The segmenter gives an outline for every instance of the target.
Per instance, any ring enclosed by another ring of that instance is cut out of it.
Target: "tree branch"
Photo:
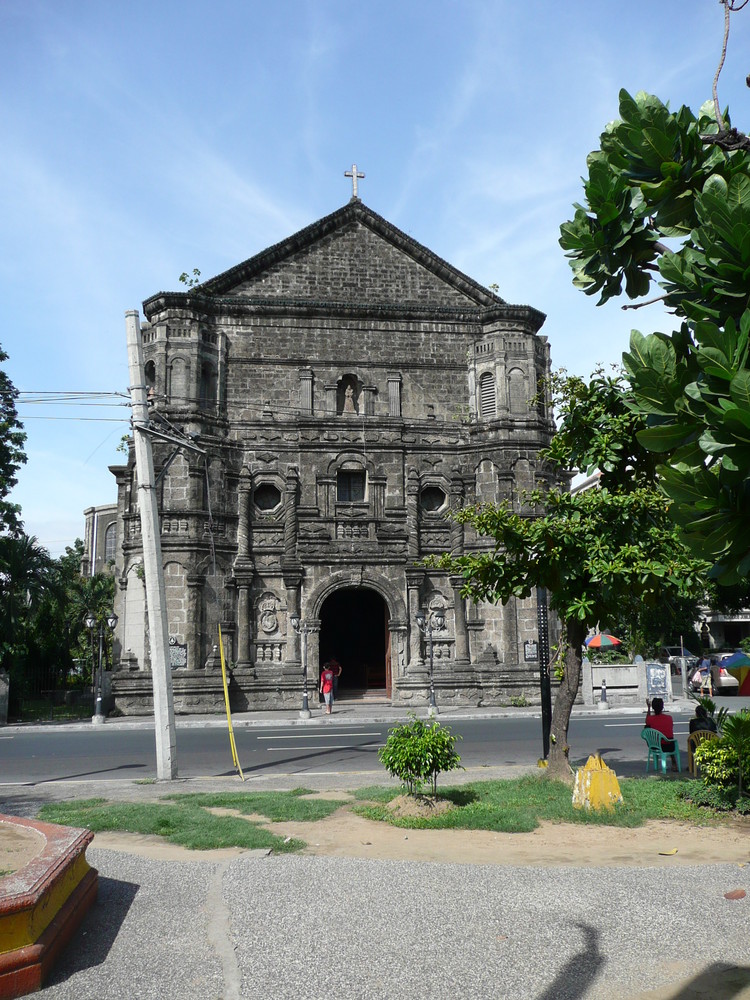
[[[668,294],[665,294],[643,302],[634,304],[626,304],[621,306],[621,310],[635,310],[660,301],[664,301],[668,298]]]
[[[724,7],[724,34],[720,60],[714,78],[712,88],[713,98],[716,117],[721,131],[725,131],[726,127],[721,112],[718,97],[718,80],[725,60],[730,26],[730,4],[729,0],[720,0]]]

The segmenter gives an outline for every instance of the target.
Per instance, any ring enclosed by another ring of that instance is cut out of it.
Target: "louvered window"
[[[496,398],[495,379],[493,374],[489,372],[484,372],[480,378],[480,411],[482,419],[493,419],[496,415]]]

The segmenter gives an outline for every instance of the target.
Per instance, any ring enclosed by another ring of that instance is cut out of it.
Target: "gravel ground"
[[[100,897],[56,968],[43,993],[52,1000],[109,1000],[115,998],[202,1000],[349,998],[360,1000],[391,998],[488,998],[550,1000],[625,998],[692,976],[697,990],[658,996],[745,998],[744,988],[721,993],[720,984],[726,965],[748,966],[748,901],[727,902],[723,892],[739,887],[750,889],[750,868],[720,865],[681,868],[541,869],[305,857],[241,857],[221,864],[154,861],[121,853],[90,849],[87,855],[101,873]],[[750,967],[738,975],[750,991]]]

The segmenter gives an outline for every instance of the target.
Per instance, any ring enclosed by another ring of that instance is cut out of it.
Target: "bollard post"
[[[602,678],[600,701],[597,707],[601,710],[608,710],[606,680]]]

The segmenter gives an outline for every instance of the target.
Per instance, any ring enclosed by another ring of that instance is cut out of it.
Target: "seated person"
[[[675,755],[676,743],[674,738],[673,719],[668,713],[663,712],[664,704],[661,698],[655,697],[651,702],[647,697],[647,712],[645,726],[656,730],[662,734],[661,747],[664,752],[672,755],[672,770],[678,771],[677,760]]]
[[[712,717],[708,715],[706,708],[701,704],[697,704],[695,711],[695,716],[689,721],[689,734],[701,730],[710,731],[716,734],[717,730],[716,723]]]

